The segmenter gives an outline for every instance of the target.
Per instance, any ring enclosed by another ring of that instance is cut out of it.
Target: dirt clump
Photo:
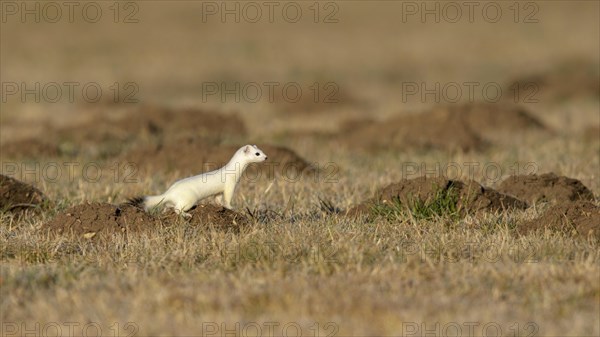
[[[521,234],[526,234],[533,231],[547,229],[573,235],[573,234],[585,237],[594,237],[600,240],[600,207],[589,201],[583,200],[572,202],[561,202],[552,206],[542,214],[539,218],[523,223],[517,227],[517,231]]]
[[[403,149],[407,148],[426,149],[455,150],[467,151],[484,149],[494,141],[493,135],[518,130],[547,130],[545,126],[521,107],[513,104],[503,103],[468,103],[466,104],[441,105],[423,113],[399,116],[385,121],[374,122],[370,120],[346,121],[342,128],[342,141],[350,145],[374,150],[389,148]]]
[[[367,108],[368,104],[362,101],[346,90],[340,91],[334,83],[330,83],[322,88],[324,92],[319,95],[313,91],[312,94],[302,95],[296,99],[289,97],[284,97],[281,93],[274,95],[273,100],[278,107],[278,111],[288,114],[315,114],[325,112],[329,113],[334,112],[341,112],[343,108],[353,107],[358,108]]]
[[[188,212],[192,217],[187,220],[192,226],[203,226],[217,230],[239,232],[241,228],[248,226],[251,223],[249,218],[245,215],[218,205],[210,204],[200,204]],[[169,221],[176,221],[181,217],[171,210],[168,210],[163,218]]]
[[[177,136],[187,136],[191,135],[209,138],[223,139],[223,137],[242,136],[246,136],[246,129],[243,121],[236,116],[232,115],[225,115],[214,111],[210,111],[194,108],[183,108],[179,109],[147,106],[143,106],[127,114],[120,122],[111,124],[113,127],[121,124],[123,128],[138,134],[146,132],[154,134],[158,134],[164,137]]]
[[[227,135],[233,135],[242,136],[246,134],[245,124],[236,116],[231,116],[195,108],[184,108],[180,109],[150,106],[141,106],[136,108],[117,110],[110,113],[100,108],[98,112],[92,112],[92,117],[83,124],[59,130],[59,134],[62,138],[74,141],[90,141],[99,142],[112,140],[117,141],[124,141],[134,138],[142,138],[152,135],[162,137],[176,137],[193,135],[208,138],[221,138]]]
[[[41,139],[25,139],[3,144],[0,148],[0,153],[2,158],[29,158],[52,157],[60,156],[60,149],[57,145]]]
[[[195,137],[177,142],[160,143],[153,146],[145,146],[129,151],[122,156],[120,161],[132,163],[141,174],[150,174],[159,171],[176,171],[183,175],[193,175],[211,171],[219,168],[225,165],[242,145],[224,145],[210,142],[200,138]],[[272,179],[279,174],[288,177],[296,177],[302,174],[310,174],[315,172],[316,168],[297,154],[293,150],[283,147],[265,144],[256,145],[267,154],[268,160],[262,163],[250,164],[243,175],[249,179],[267,178]]]
[[[365,123],[362,127],[357,123],[347,123],[356,127],[352,132],[342,132],[341,141],[351,147],[358,148],[363,148],[370,151],[389,149],[426,149],[458,150],[467,151],[484,149],[487,144],[471,129],[449,111],[441,111],[441,112],[402,116],[385,121]]]
[[[340,123],[339,130],[345,133],[364,128],[376,125],[378,123],[376,120],[366,117],[368,118],[349,119],[345,120]]]
[[[125,233],[139,232],[145,229],[153,228],[159,224],[159,221],[141,209],[133,206],[125,205],[119,206],[107,203],[84,203],[70,208],[57,214],[52,220],[43,225],[42,229],[46,229],[57,234],[66,234],[70,233],[87,238],[93,238],[100,234]]]
[[[145,212],[142,208],[127,204],[115,205],[107,203],[84,203],[70,208],[58,214],[51,220],[42,226],[42,230],[47,230],[56,234],[66,234],[70,233],[90,239],[106,234],[123,233],[137,233],[154,229],[160,226],[167,227],[185,221],[194,226],[207,226],[221,230],[236,230],[249,224],[249,220],[245,215],[214,205],[199,205],[188,212],[193,216],[189,219],[185,219],[170,209],[162,213],[152,214]]]
[[[249,167],[249,175],[254,176],[259,173],[264,173],[267,178],[273,179],[277,173],[288,178],[294,177],[300,174],[307,174],[309,175],[317,171],[317,167],[300,156],[294,151],[286,147],[266,144],[258,144],[257,146],[266,153],[269,158],[268,160],[253,167]]]
[[[5,211],[16,212],[38,207],[48,200],[44,194],[39,190],[31,185],[27,184],[8,176],[0,174],[0,211]]]
[[[553,173],[547,173],[539,175],[524,175],[512,176],[504,180],[498,187],[498,191],[505,194],[510,195],[532,204],[539,202],[566,202],[580,200],[594,200],[594,195],[581,181],[563,176],[559,176]]]
[[[524,209],[528,206],[524,202],[481,185],[474,181],[463,182],[442,177],[420,177],[413,179],[405,179],[397,183],[391,184],[378,191],[374,197],[350,209],[347,214],[351,216],[369,214],[374,205],[391,205],[395,202],[410,207],[418,203],[427,205],[441,198],[448,208],[452,209],[461,214],[472,213],[482,211],[501,211],[507,209]]]
[[[451,111],[454,107],[454,113],[464,120],[471,129],[476,130],[482,138],[486,138],[487,134],[499,132],[530,131],[536,130],[541,131],[549,131],[547,127],[522,106],[510,103],[472,103],[468,104],[458,105],[448,107]]]
[[[577,60],[566,60],[545,71],[529,74],[515,79],[508,84],[505,90],[518,96],[520,101],[533,103],[540,102],[544,103],[553,102],[558,102],[578,98],[600,98],[600,69],[597,62],[591,62],[588,60]]]
[[[97,109],[85,110],[90,115],[73,125],[58,127],[54,129],[50,129],[43,139],[27,139],[12,143],[3,144],[1,150],[5,158],[16,158],[42,156],[76,156],[82,154],[95,157],[112,157],[121,153],[133,143],[138,142],[147,142],[153,139],[169,139],[178,140],[184,137],[192,136],[215,140],[220,140],[226,138],[238,139],[246,134],[246,129],[243,121],[236,116],[222,114],[215,112],[192,108],[179,109],[147,106],[143,106],[135,108],[111,110],[105,107]]]
[[[583,139],[587,141],[600,141],[600,126],[596,125],[597,126],[590,126],[586,128],[583,132]]]

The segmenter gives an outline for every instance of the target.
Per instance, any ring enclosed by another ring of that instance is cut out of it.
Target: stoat
[[[232,209],[231,201],[237,184],[240,179],[245,168],[251,163],[262,162],[267,159],[267,155],[255,145],[246,145],[237,150],[229,162],[221,168],[213,171],[190,177],[179,180],[174,183],[162,195],[146,196],[130,199],[128,204],[141,205],[147,211],[156,207],[161,206],[172,207],[177,213],[190,218],[191,214],[185,213],[201,200],[211,196],[215,196],[222,198],[224,207]]]

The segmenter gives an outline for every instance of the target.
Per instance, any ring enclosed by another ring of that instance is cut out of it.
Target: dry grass
[[[470,322],[499,324],[505,333],[517,324],[521,330],[531,321],[540,336],[569,331],[577,335],[593,335],[597,333],[595,321],[600,295],[598,284],[598,243],[551,233],[517,237],[512,229],[515,223],[536,215],[530,211],[505,215],[488,215],[457,221],[440,218],[429,221],[419,221],[406,217],[391,222],[381,219],[368,223],[332,216],[287,215],[282,220],[256,224],[237,235],[182,225],[169,228],[157,228],[138,236],[116,236],[93,243],[70,237],[46,237],[34,228],[40,220],[2,227],[3,322],[99,322],[106,331],[112,323],[134,322],[142,335],[168,334],[195,335],[200,334],[202,322],[240,323],[243,328],[252,322],[295,322],[301,325],[305,334],[317,323],[335,322],[339,335],[398,334],[413,325],[458,324],[464,328]],[[5,215],[2,222],[11,224],[11,219]],[[524,329],[517,335],[530,335]]]
[[[74,334],[82,335],[85,324],[98,324],[103,335],[211,335],[224,336],[227,328],[239,335],[253,335],[257,324],[265,337],[272,325],[275,335],[293,335],[297,324],[305,335],[422,335],[433,329],[435,335],[471,336],[494,335],[498,326],[504,336],[600,336],[600,242],[547,231],[520,237],[514,233],[516,224],[538,216],[546,205],[500,214],[480,214],[457,219],[447,216],[419,219],[406,213],[396,219],[354,220],[318,210],[321,197],[344,209],[373,195],[375,189],[403,178],[416,177],[419,173],[408,174],[407,162],[432,169],[452,162],[466,168],[456,178],[473,179],[491,187],[512,173],[553,172],[579,179],[596,194],[600,194],[600,142],[582,142],[580,134],[585,126],[598,125],[598,99],[576,99],[558,104],[546,101],[529,106],[539,118],[558,131],[553,136],[506,134],[501,145],[473,153],[411,150],[370,154],[337,147],[314,138],[285,137],[286,132],[296,130],[336,130],[340,121],[367,114],[377,119],[424,109],[436,102],[401,102],[400,81],[492,81],[504,84],[517,75],[544,68],[575,56],[598,61],[598,3],[592,2],[540,2],[540,24],[518,25],[506,20],[498,24],[396,24],[399,4],[384,2],[380,7],[360,2],[343,5],[339,24],[327,27],[316,25],[201,25],[193,14],[201,3],[169,5],[159,2],[143,4],[139,25],[24,25],[2,24],[2,81],[137,81],[142,102],[161,105],[214,107],[225,113],[238,112],[248,126],[251,141],[280,142],[322,166],[333,163],[340,169],[331,181],[318,180],[242,182],[233,205],[280,213],[280,218],[256,222],[237,235],[181,224],[167,228],[154,228],[140,235],[107,237],[93,242],[71,236],[53,237],[38,229],[57,212],[86,200],[116,202],[141,193],[157,192],[179,176],[175,172],[136,177],[137,184],[115,181],[108,171],[98,183],[84,180],[80,170],[55,182],[21,175],[59,203],[47,211],[23,215],[0,214],[0,316],[2,335],[24,335],[23,326],[52,335],[56,324],[66,336],[70,322],[76,322]],[[267,103],[201,102],[199,89],[204,81],[334,81],[361,104],[340,105],[316,115],[282,115],[279,105]],[[49,125],[60,125],[87,118],[82,104],[40,104],[10,101],[2,106],[0,139],[3,143],[28,136],[42,137]],[[497,163],[502,169],[500,176],[466,170],[468,163]],[[99,159],[77,158],[36,158],[37,163],[72,161],[82,163]]]

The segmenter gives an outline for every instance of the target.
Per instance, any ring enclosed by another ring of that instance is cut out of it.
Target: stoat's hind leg
[[[193,203],[184,202],[180,202],[175,204],[174,204],[173,208],[177,214],[181,215],[186,218],[190,218],[193,216],[190,214],[186,212],[191,209],[194,205]]]
[[[215,196],[215,202],[220,205],[223,206],[223,194],[221,193]]]
[[[179,215],[184,217],[184,218],[188,219],[192,218],[192,215],[180,209],[174,208],[175,212]]]

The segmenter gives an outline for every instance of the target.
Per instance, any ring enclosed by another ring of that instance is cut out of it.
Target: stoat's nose
[[[268,158],[268,156],[265,156],[265,160],[269,159]]]

